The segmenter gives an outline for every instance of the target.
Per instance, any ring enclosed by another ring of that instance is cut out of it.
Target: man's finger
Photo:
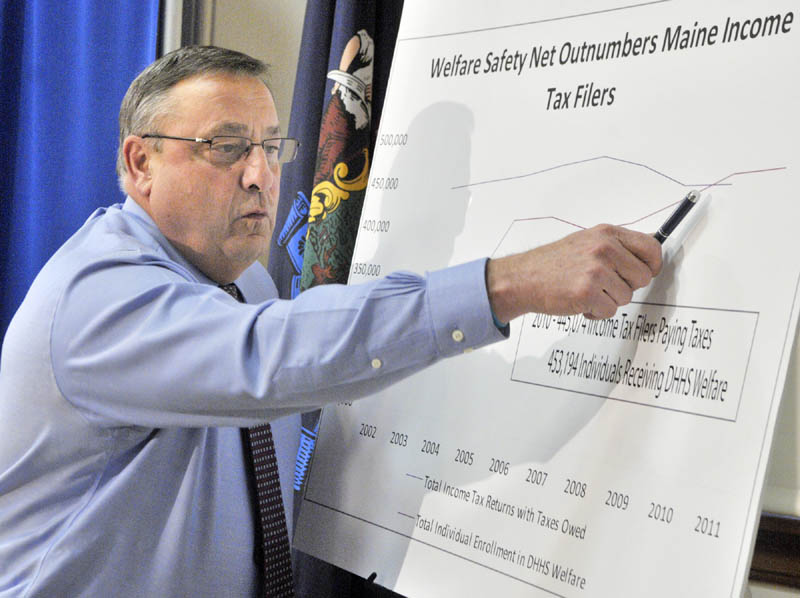
[[[661,246],[652,236],[620,227],[616,227],[615,234],[620,243],[632,254],[647,266],[651,273],[651,276],[655,276],[660,272],[662,264],[662,250]]]
[[[630,286],[628,282],[616,273],[609,273],[607,280],[603,285],[602,289],[607,297],[615,303],[615,308],[629,303],[632,297],[632,294],[635,289]]]
[[[600,293],[588,312],[584,314],[587,318],[587,319],[596,320],[606,319],[611,317],[617,312],[618,304],[605,292]]]

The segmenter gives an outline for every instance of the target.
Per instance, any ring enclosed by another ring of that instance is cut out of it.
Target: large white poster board
[[[689,189],[703,190],[704,206],[680,246],[667,241],[669,260],[660,276],[607,322],[530,315],[513,322],[510,340],[442,363],[370,399],[324,410],[295,540],[299,548],[411,596],[739,596],[746,579],[770,444],[796,323],[800,252],[797,244],[800,95],[796,73],[800,50],[796,4],[789,1],[534,2],[406,1],[350,282],[399,269],[423,270],[526,249],[603,221],[654,232]]]

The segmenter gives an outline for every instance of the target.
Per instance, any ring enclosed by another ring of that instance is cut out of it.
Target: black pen
[[[664,242],[694,206],[699,198],[699,194],[693,190],[688,193],[675,210],[653,236],[659,243],[663,244]]]

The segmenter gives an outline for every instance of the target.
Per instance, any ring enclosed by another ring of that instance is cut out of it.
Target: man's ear
[[[123,155],[129,179],[129,182],[140,198],[148,198],[152,185],[150,154],[154,151],[140,136],[130,135],[123,141]]]

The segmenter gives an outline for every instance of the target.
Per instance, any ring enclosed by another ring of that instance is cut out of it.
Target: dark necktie
[[[262,550],[262,560],[264,579],[264,596],[270,598],[294,597],[290,550],[286,519],[281,493],[277,462],[270,424],[264,424],[249,428],[242,429],[242,434],[245,457],[250,462],[247,468],[254,480],[257,508],[256,527]],[[233,283],[219,286],[240,302],[245,302],[239,288]]]

